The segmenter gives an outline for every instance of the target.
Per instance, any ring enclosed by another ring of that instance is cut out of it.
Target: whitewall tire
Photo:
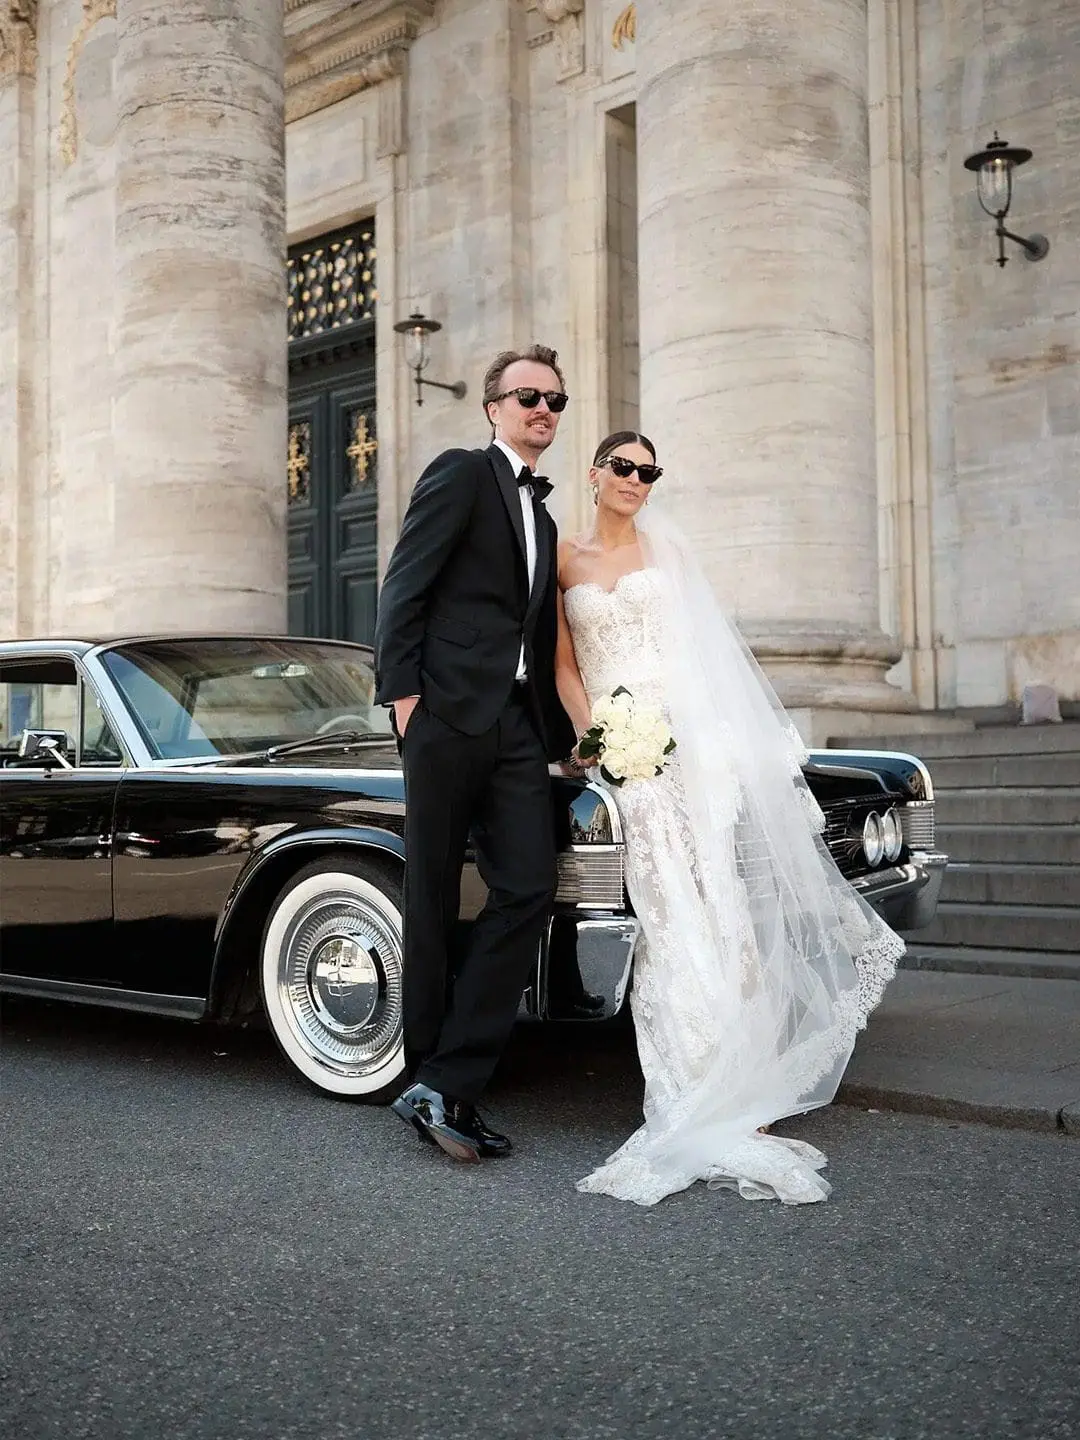
[[[261,995],[273,1035],[290,1064],[307,1080],[326,1093],[378,1101],[397,1093],[404,1076],[402,1033],[402,935],[400,875],[375,861],[337,859],[310,864],[298,873],[281,892],[267,922],[260,960]]]

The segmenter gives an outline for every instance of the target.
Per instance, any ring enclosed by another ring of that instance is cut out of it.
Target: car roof
[[[0,641],[0,657],[8,657],[14,654],[50,654],[60,651],[82,657],[96,648],[171,642],[186,643],[190,642],[245,641],[302,644],[338,645],[371,651],[369,646],[353,642],[317,637],[295,636],[241,632],[217,632],[195,633],[176,633],[99,635],[93,638],[86,637],[60,636]]]

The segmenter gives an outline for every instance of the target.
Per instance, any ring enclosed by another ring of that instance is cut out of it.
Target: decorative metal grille
[[[311,422],[301,421],[290,425],[288,433],[287,473],[288,477],[288,505],[310,504],[311,493]]]
[[[345,451],[349,464],[347,486],[350,491],[356,491],[364,487],[374,476],[378,443],[374,433],[374,417],[369,418],[362,410],[353,410],[349,417],[349,442]]]
[[[317,241],[294,252],[288,259],[288,318],[290,340],[326,333],[373,317],[377,298],[375,236],[372,228]]]

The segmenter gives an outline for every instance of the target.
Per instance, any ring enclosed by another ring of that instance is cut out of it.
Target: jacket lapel
[[[527,560],[526,543],[517,481],[511,462],[499,447],[493,444],[485,452],[492,467],[517,540],[523,568],[527,576]]]

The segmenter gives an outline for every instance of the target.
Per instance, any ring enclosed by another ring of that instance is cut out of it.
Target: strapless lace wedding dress
[[[760,971],[747,889],[747,864],[737,862],[737,827],[732,825],[730,844],[702,846],[688,813],[678,748],[659,777],[612,787],[626,841],[627,888],[641,927],[630,1000],[645,1085],[644,1125],[578,1188],[650,1205],[700,1179],[717,1188],[733,1188],[745,1198],[779,1199],[792,1205],[824,1200],[831,1188],[820,1173],[826,1156],[805,1142],[757,1133],[757,1127],[793,1111],[791,1085],[784,1089],[758,1052],[772,1034],[757,1011],[769,986]],[[589,703],[624,685],[635,697],[667,708],[663,659],[674,619],[664,574],[653,567],[625,574],[611,592],[591,583],[572,586],[564,594],[565,610]],[[903,946],[884,926],[860,944],[875,975],[865,1007],[875,1004]],[[835,1047],[850,1042],[861,1019],[853,1015],[825,1043]]]

